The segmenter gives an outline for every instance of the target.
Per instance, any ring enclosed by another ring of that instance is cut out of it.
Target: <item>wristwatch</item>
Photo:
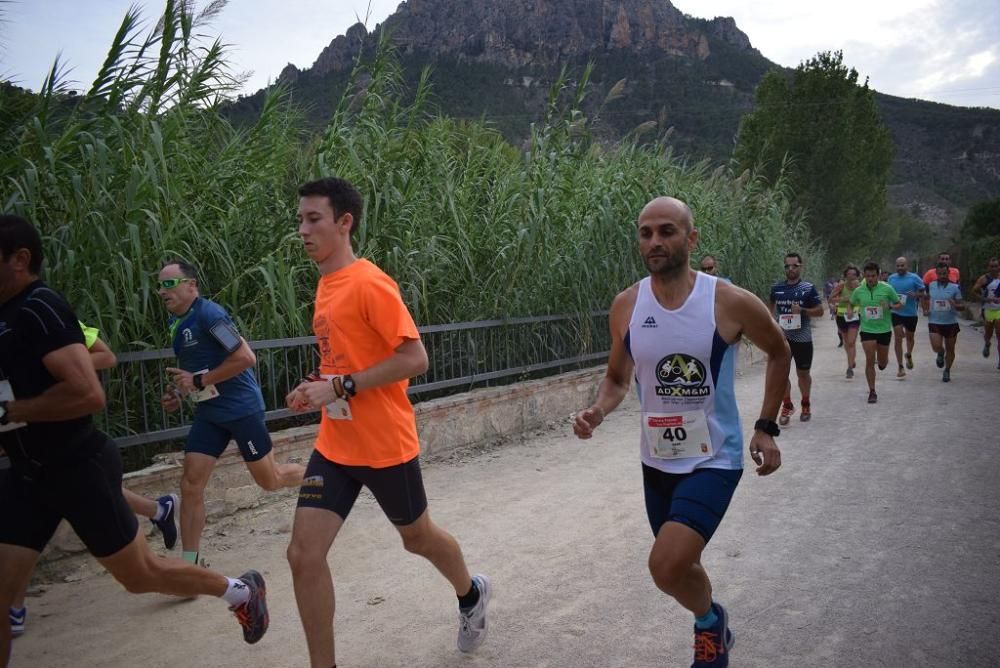
[[[352,376],[349,374],[342,377],[342,386],[344,390],[348,397],[352,397],[356,395],[357,390],[355,382]]]
[[[203,379],[205,373],[200,373],[192,376],[192,382],[196,389],[200,391],[204,390]]]
[[[761,431],[773,437],[776,437],[780,435],[781,431],[778,425],[773,420],[762,418],[756,421],[754,425],[754,431]]]

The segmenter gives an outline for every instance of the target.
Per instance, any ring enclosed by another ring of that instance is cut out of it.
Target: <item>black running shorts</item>
[[[102,440],[89,457],[66,466],[46,466],[30,481],[23,479],[12,469],[0,471],[0,543],[19,546],[41,552],[52,537],[60,521],[65,518],[93,556],[100,558],[111,556],[131,543],[138,533],[138,522],[122,493],[122,465],[118,449],[106,435],[95,430],[92,438]]]
[[[918,324],[918,316],[905,316],[892,313],[891,318],[893,327],[902,326],[909,332],[915,332]]]
[[[813,359],[814,349],[813,341],[802,342],[788,341],[796,369],[801,370],[809,370]]]
[[[891,342],[892,332],[874,333],[866,332],[862,331],[860,334],[860,338],[862,342],[869,341],[876,341],[877,345],[882,346],[889,346]]]
[[[318,508],[331,511],[346,520],[357,498],[362,486],[367,487],[376,499],[386,516],[394,525],[403,526],[411,524],[423,514],[427,507],[427,503],[418,456],[403,464],[382,468],[342,465],[329,460],[314,449],[306,469],[298,500],[298,507]]]
[[[937,334],[947,339],[955,338],[960,331],[960,326],[958,323],[948,324],[942,324],[928,323],[928,329],[930,334]]]

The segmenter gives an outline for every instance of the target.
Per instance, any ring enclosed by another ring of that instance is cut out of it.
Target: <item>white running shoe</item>
[[[468,611],[460,611],[460,623],[457,641],[458,649],[463,652],[471,652],[478,648],[486,638],[488,630],[487,607],[492,594],[492,586],[488,577],[480,574],[472,575],[472,579],[479,591],[480,597],[476,605]]]

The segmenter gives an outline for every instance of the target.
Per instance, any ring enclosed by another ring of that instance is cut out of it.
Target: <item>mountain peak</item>
[[[730,17],[704,21],[687,16],[666,0],[457,0],[405,0],[385,22],[372,31],[373,38],[386,29],[403,54],[421,52],[437,56],[448,55],[464,60],[513,66],[558,64],[565,59],[618,50],[705,59],[711,54],[709,37],[723,41],[741,50],[754,51],[749,39]],[[368,33],[360,22],[330,43],[314,63],[313,70],[317,74],[348,69]]]

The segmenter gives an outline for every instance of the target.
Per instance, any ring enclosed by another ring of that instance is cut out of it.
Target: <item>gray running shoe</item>
[[[942,381],[945,382],[950,382],[950,370],[946,369],[943,372]]]
[[[854,372],[853,368],[849,367],[846,372],[846,378],[849,379],[853,379],[854,376]]]
[[[488,576],[477,574],[471,577],[480,592],[480,599],[474,607],[467,611],[460,611],[460,624],[457,641],[458,649],[463,652],[471,652],[478,648],[486,638],[488,630],[487,607],[492,594],[492,587]]]

